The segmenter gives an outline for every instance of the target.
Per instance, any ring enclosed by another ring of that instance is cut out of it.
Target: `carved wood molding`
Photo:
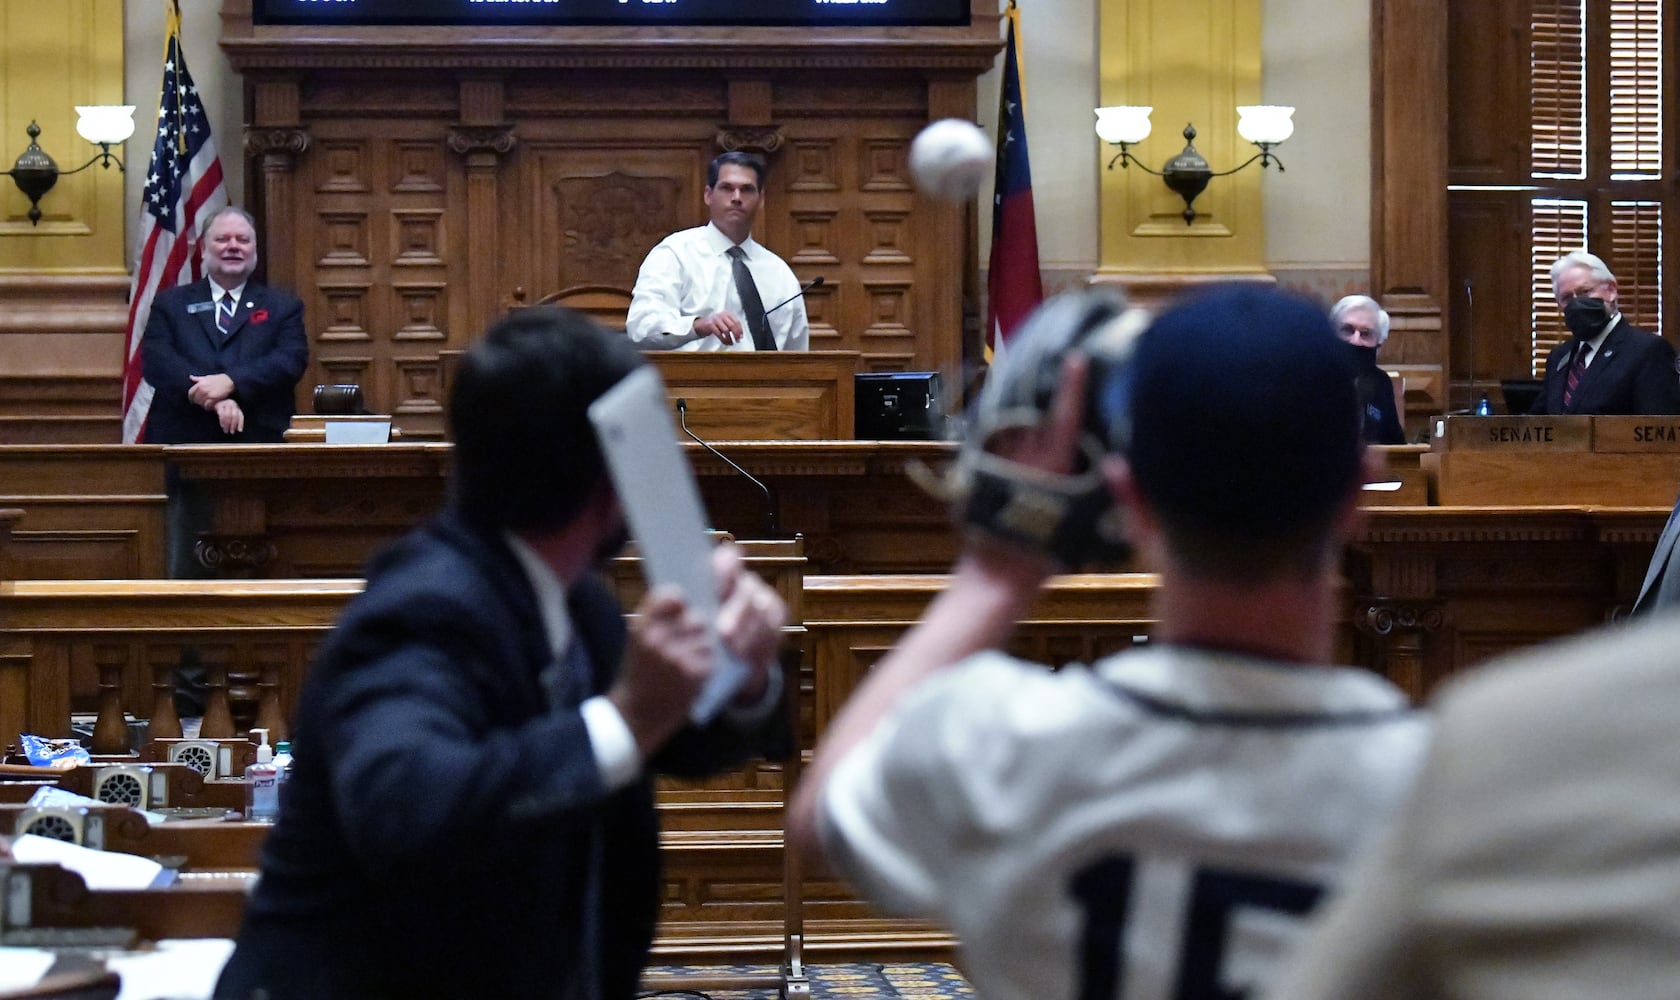
[[[1388,601],[1380,599],[1369,603],[1363,603],[1352,618],[1356,629],[1381,637],[1387,637],[1398,632],[1431,633],[1441,630],[1447,623],[1446,611],[1438,601]]]
[[[518,141],[512,124],[505,123],[491,126],[476,126],[457,124],[451,128],[446,141],[448,148],[458,155],[465,156],[481,153],[490,153],[499,158],[510,154],[516,146]]]
[[[1002,45],[999,10],[994,0],[971,0],[969,25],[945,27],[756,27],[404,26],[328,28],[254,25],[251,0],[221,0],[222,48],[237,72],[322,68],[376,71],[392,69],[661,68],[721,69],[762,68],[861,70],[888,68],[920,73],[931,70],[977,74],[990,70]]]
[[[277,556],[277,548],[273,542],[261,536],[204,536],[194,545],[194,554],[198,562],[206,569],[222,577],[231,577],[260,574]]]
[[[1447,0],[1373,0],[1371,7],[1371,126],[1373,185],[1371,204],[1371,276],[1373,293],[1396,320],[1390,360],[1438,367],[1445,379],[1452,376],[1446,335],[1451,318],[1448,274],[1447,165],[1448,76],[1447,69]]]
[[[369,71],[396,70],[665,69],[733,70],[750,69],[827,70],[889,70],[981,73],[991,69],[1001,45],[994,26],[982,37],[948,42],[895,40],[861,41],[848,39],[752,44],[741,40],[665,39],[647,42],[597,41],[586,39],[535,40],[500,38],[494,50],[458,41],[417,41],[406,44],[343,40],[280,41],[224,38],[221,44],[235,70],[244,74],[317,69]]]
[[[451,447],[446,444],[404,444],[382,446],[370,452],[363,449],[326,449],[310,454],[311,475],[332,479],[397,478],[435,479],[440,481],[446,477]],[[285,479],[296,475],[299,453],[293,445],[246,445],[209,449],[192,446],[165,446],[161,449],[168,461],[177,463],[189,479]]]
[[[278,128],[258,128],[248,129],[244,138],[244,153],[247,158],[254,159],[269,156],[276,156],[293,159],[307,151],[311,142],[306,127],[283,127]]]
[[[129,278],[126,273],[55,274],[24,272],[0,275],[0,301],[6,304],[0,311],[0,334],[78,334],[120,331],[126,326]],[[8,356],[0,351],[0,368],[11,373],[29,372],[27,363],[8,364]]]
[[[1354,542],[1357,546],[1432,543],[1505,542],[1548,542],[1593,541],[1598,537],[1593,515],[1588,509],[1564,510],[1552,513],[1530,511],[1520,520],[1511,518],[1508,509],[1490,508],[1467,509],[1438,508],[1421,514],[1413,511],[1396,512],[1372,507],[1369,525]]]
[[[718,130],[714,141],[719,149],[725,152],[741,151],[766,155],[774,154],[781,149],[784,139],[780,126],[724,126]]]

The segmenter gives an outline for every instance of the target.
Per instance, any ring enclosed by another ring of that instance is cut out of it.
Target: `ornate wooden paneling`
[[[1525,261],[1529,256],[1531,211],[1528,192],[1509,190],[1453,192],[1448,211],[1452,237],[1448,263],[1453,280],[1454,319],[1451,368],[1467,394],[1459,397],[1466,406],[1486,391],[1496,412],[1502,412],[1503,402],[1499,386],[1500,378],[1528,372],[1530,351],[1527,336],[1498,322],[1501,316],[1522,315],[1530,308],[1531,282],[1526,268],[1510,266],[1513,261]]]
[[[854,431],[854,379],[859,359],[853,352],[756,353],[726,357],[711,353],[661,352],[646,355],[659,370],[673,411],[678,399],[686,404],[686,426],[706,441],[815,441],[852,439]]]
[[[1455,302],[1447,265],[1447,207],[1448,61],[1449,5],[1445,0],[1371,0],[1372,115],[1372,163],[1371,260],[1372,292],[1392,315],[1392,335],[1384,350],[1384,363],[1407,366],[1440,379],[1459,376],[1448,369],[1447,325]],[[1446,401],[1445,393],[1435,393],[1435,413]],[[1409,396],[1407,410],[1417,413]]]
[[[23,510],[12,531],[7,562],[12,578],[121,579],[163,576],[164,486],[163,448],[154,446],[111,445],[21,446],[0,448],[0,506]]]
[[[437,351],[469,335],[454,332],[465,311],[453,302],[466,280],[468,256],[456,249],[466,244],[467,211],[450,197],[452,186],[461,184],[441,124],[419,125],[408,121],[360,123],[331,119],[311,123],[308,151],[294,159],[295,182],[287,186],[299,202],[285,218],[306,220],[289,242],[296,250],[289,270],[305,279],[298,283],[313,339],[311,366],[298,388],[302,406],[316,383],[360,383],[373,411],[392,414],[405,432],[424,439],[441,434],[443,406]]]
[[[668,232],[704,222],[704,165],[723,148],[758,150],[771,164],[756,237],[789,260],[802,279],[826,278],[807,303],[814,350],[856,350],[869,370],[951,370],[960,362],[965,285],[972,286],[973,257],[951,249],[973,243],[972,221],[961,210],[917,195],[906,168],[909,141],[933,117],[975,114],[975,76],[989,68],[1000,45],[996,7],[975,0],[972,24],[961,28],[685,29],[678,38],[661,29],[410,28],[333,30],[252,25],[248,0],[223,0],[223,48],[251,91],[247,152],[256,160],[252,202],[261,204],[270,281],[296,288],[305,300],[315,351],[299,403],[317,382],[358,380],[371,410],[393,413],[408,440],[442,436],[440,350],[465,347],[502,309],[551,298],[620,324],[641,259]]]

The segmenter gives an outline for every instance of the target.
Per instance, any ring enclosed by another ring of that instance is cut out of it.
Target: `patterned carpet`
[[[908,963],[892,965],[860,964],[814,966],[807,968],[813,1000],[894,1000],[916,998],[970,998],[977,996],[957,970],[950,965],[929,963]],[[686,975],[770,974],[777,970],[769,966],[698,967],[661,966],[646,970],[644,984],[651,988],[663,977]],[[714,1000],[776,1000],[777,991],[773,989],[729,990],[645,992],[639,995],[645,997],[665,997],[710,998]]]

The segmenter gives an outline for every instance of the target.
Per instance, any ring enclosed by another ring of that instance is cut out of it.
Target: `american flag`
[[[1043,299],[1035,217],[1025,125],[1018,39],[1019,12],[1013,0],[1006,11],[1008,26],[1000,101],[991,242],[988,270],[988,312],[985,343],[993,352],[1000,350],[1013,331]]]
[[[154,295],[160,290],[198,280],[203,271],[196,237],[199,221],[228,204],[222,171],[203,104],[186,65],[180,41],[181,24],[178,0],[170,0],[167,38],[155,142],[146,179],[137,245],[139,250],[130,289],[123,385],[123,442],[142,441],[154,389],[143,381],[140,350]]]

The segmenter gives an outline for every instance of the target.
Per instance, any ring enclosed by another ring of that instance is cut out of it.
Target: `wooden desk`
[[[128,749],[124,715],[153,721],[152,739],[181,735],[172,705],[174,670],[186,645],[194,647],[206,668],[209,702],[201,737],[238,737],[252,724],[269,727],[273,740],[284,739],[314,651],[335,623],[345,604],[363,590],[361,579],[184,581],[0,581],[0,746],[23,732],[52,736],[68,735],[72,712],[97,712],[92,751],[119,755]],[[767,580],[789,605],[788,649],[804,650],[801,581],[807,567],[796,542],[740,542],[747,567]],[[610,577],[624,606],[631,607],[641,592],[640,570],[632,557],[617,559]]]
[[[642,357],[659,370],[675,415],[675,402],[679,397],[689,402],[688,425],[706,441],[757,440],[824,440],[851,439],[854,431],[854,374],[860,370],[857,351],[773,352],[712,352],[644,351]],[[441,373],[445,398],[464,351],[440,351]]]
[[[153,825],[135,809],[114,805],[88,806],[101,817],[103,842],[96,849],[154,858],[180,858],[182,867],[198,870],[235,870],[256,871],[260,862],[260,848],[273,824],[223,819],[175,819]],[[16,804],[0,804],[0,832],[11,833],[27,806]]]
[[[706,441],[803,441],[852,439],[854,428],[854,376],[860,365],[857,352],[662,352],[646,352],[643,356],[659,370],[673,408],[678,397],[687,401],[687,426]]]
[[[7,890],[7,899],[28,901],[19,911],[27,914],[27,926],[37,928],[132,928],[141,940],[153,941],[174,938],[229,937],[235,935],[242,919],[247,896],[257,877],[252,872],[211,872],[183,875],[175,884],[163,889],[90,891],[79,875],[54,865],[16,865],[0,869],[0,886]]]
[[[1423,456],[1429,451],[1426,445],[1373,446],[1371,451],[1380,457],[1382,472],[1373,485],[1381,485],[1382,489],[1374,489],[1369,485],[1362,493],[1360,503],[1364,507],[1422,506],[1430,504],[1429,478],[1421,463]]]
[[[359,576],[364,563],[380,546],[421,522],[445,502],[451,445],[411,441],[373,446],[281,445],[42,448],[0,446],[0,469],[22,513],[0,515],[0,579],[143,579],[163,576],[163,481],[165,458],[208,494],[213,510],[207,549],[220,575],[303,579]],[[939,468],[954,458],[957,445],[946,442],[810,441],[720,441],[715,446],[774,490],[782,530],[803,535],[812,568],[822,573],[943,572],[957,554],[947,509],[908,478],[911,465]],[[765,535],[767,501],[757,488],[700,446],[685,441],[712,524],[742,539]],[[1404,487],[1395,493],[1366,494],[1367,506],[1425,503],[1417,445],[1378,449]]]
[[[0,560],[0,570],[16,578],[150,578],[164,575],[164,528],[165,508],[163,447],[138,445],[0,445],[0,508],[18,508],[24,513],[13,522],[10,544]]]
[[[212,501],[212,524],[206,547],[221,574],[293,578],[353,577],[380,546],[421,522],[445,502],[450,445],[439,443],[395,443],[375,446],[273,445],[171,447],[167,455],[186,479],[199,483]],[[805,536],[807,559],[823,572],[943,571],[957,554],[946,507],[911,482],[906,471],[912,463],[939,466],[954,456],[955,446],[947,442],[802,441],[719,442],[713,446],[768,484],[777,496],[782,530]],[[700,446],[685,442],[712,525],[741,538],[764,538],[767,502],[762,492]]]
[[[1605,506],[1672,506],[1680,489],[1680,417],[1578,416],[1511,417],[1453,417],[1434,418],[1430,451],[1421,460],[1433,481],[1435,502],[1444,505],[1521,505],[1538,503]]]

